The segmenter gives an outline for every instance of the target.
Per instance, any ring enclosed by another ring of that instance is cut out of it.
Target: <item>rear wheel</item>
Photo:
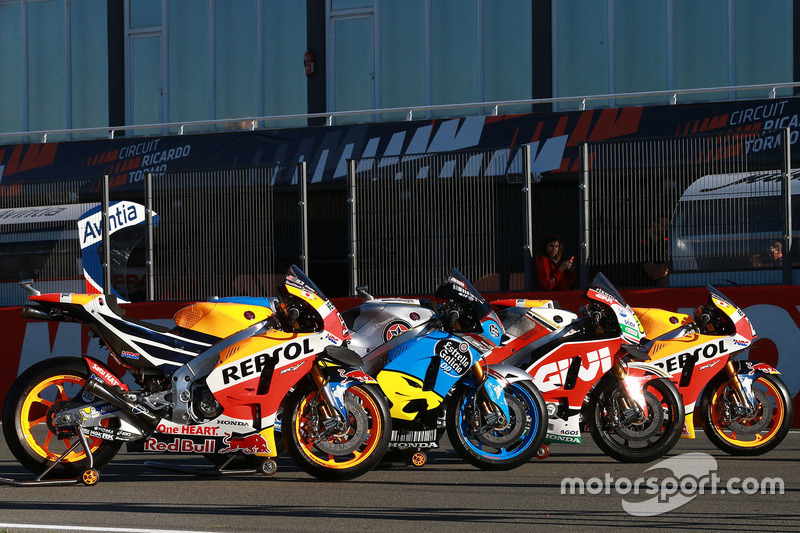
[[[659,378],[645,382],[643,386],[648,415],[644,420],[631,423],[621,422],[620,401],[623,385],[614,379],[605,379],[600,382],[590,396],[587,406],[586,418],[593,440],[607,455],[621,462],[648,462],[658,459],[670,451],[680,437],[684,422],[684,408],[681,395],[673,383],[666,378]]]
[[[290,398],[282,422],[282,432],[285,436],[287,450],[297,465],[312,476],[327,480],[346,480],[362,475],[377,465],[387,450],[391,435],[391,419],[386,401],[379,389],[370,385],[360,384],[349,387],[343,397],[347,415],[347,427],[335,435],[327,430],[321,415],[321,402],[318,398],[318,391],[296,390]]]
[[[18,461],[34,473],[41,474],[76,442],[79,438],[59,439],[47,426],[48,412],[56,403],[76,399],[91,403],[95,397],[84,391],[82,398],[77,398],[88,378],[87,368],[81,360],[74,358],[58,358],[43,361],[29,368],[19,376],[12,386],[5,401],[3,412],[3,432],[9,448]],[[52,477],[79,477],[86,469],[86,454],[80,446],[65,457],[48,475]],[[87,437],[88,444],[92,452],[94,468],[99,469],[108,464],[120,449],[122,443]],[[110,420],[104,420],[103,425],[109,425]]]
[[[706,434],[713,444],[723,451],[732,455],[751,456],[759,455],[770,451],[782,441],[789,432],[793,416],[793,408],[791,396],[785,384],[777,375],[763,374],[753,379],[751,388],[755,402],[755,412],[750,416],[736,417],[733,393],[726,375],[722,374],[709,383],[701,398],[700,409],[702,424]]]
[[[529,461],[537,452],[544,441],[547,425],[546,405],[540,392],[530,383],[523,380],[509,384],[505,389],[505,397],[510,413],[510,418],[502,427],[484,428],[486,420],[476,407],[475,395],[479,390],[463,387],[456,390],[447,405],[446,414],[448,436],[453,447],[467,462],[479,468],[489,470],[508,470],[519,466]]]

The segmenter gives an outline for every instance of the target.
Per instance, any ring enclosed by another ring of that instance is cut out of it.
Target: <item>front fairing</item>
[[[707,290],[709,291],[711,303],[721,312],[728,316],[733,323],[735,327],[736,334],[741,337],[743,341],[750,343],[757,337],[756,333],[750,321],[740,308],[713,286],[707,284]]]
[[[487,340],[496,346],[501,346],[504,330],[501,320],[493,310],[480,320],[481,327],[481,335]]]
[[[615,316],[620,330],[623,341],[629,344],[638,344],[644,337],[644,329],[630,306],[624,299],[616,288],[602,273],[598,273],[593,280],[585,294],[586,298],[608,307]]]
[[[437,290],[436,297],[457,303],[467,315],[460,317],[457,323],[459,327],[452,331],[459,333],[476,333],[484,335],[493,340],[494,344],[499,345],[504,332],[502,324],[492,307],[469,281],[455,267]]]
[[[206,379],[207,386],[223,408],[225,416],[244,421],[253,420],[253,406],[258,405],[262,418],[274,415],[286,394],[303,377],[310,372],[316,358],[330,343],[319,333],[302,333],[286,332],[275,329],[269,329],[264,332],[241,340],[222,351],[215,366]]]
[[[287,295],[301,300],[310,306],[319,316],[323,323],[324,331],[330,343],[339,346],[351,339],[350,333],[341,315],[332,303],[312,281],[300,269],[293,265],[287,272],[284,281],[284,290]]]

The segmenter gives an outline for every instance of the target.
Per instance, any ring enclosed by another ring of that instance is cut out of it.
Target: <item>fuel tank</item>
[[[183,308],[176,312],[173,319],[178,327],[221,338],[227,337],[252,325],[268,318],[274,314],[268,298],[241,298],[243,299],[217,300],[199,302]]]

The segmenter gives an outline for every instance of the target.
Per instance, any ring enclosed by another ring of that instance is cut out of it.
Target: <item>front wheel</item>
[[[377,465],[387,450],[391,435],[391,419],[387,402],[379,389],[366,383],[349,387],[343,397],[347,415],[347,427],[338,433],[333,433],[326,429],[321,400],[318,391],[295,390],[289,400],[283,416],[282,432],[285,436],[287,450],[297,465],[312,476],[326,480],[346,480],[362,475]]]
[[[658,378],[645,382],[643,386],[644,397],[647,404],[648,416],[642,421],[627,423],[623,421],[624,417],[620,402],[624,386],[614,379],[603,379],[591,393],[587,404],[586,418],[591,436],[597,445],[609,456],[619,461],[634,463],[648,462],[658,459],[670,451],[680,437],[684,422],[684,408],[681,395],[673,383],[666,378]]]
[[[56,358],[40,362],[27,369],[16,380],[9,391],[3,409],[3,431],[8,447],[19,462],[37,475],[42,473],[77,441],[77,437],[70,439],[60,439],[48,428],[47,419],[49,411],[56,403],[76,399],[89,403],[96,399],[84,391],[82,397],[78,398],[89,376],[85,364],[77,358]],[[59,462],[48,475],[54,477],[79,477],[86,469],[86,454],[80,446]],[[93,457],[94,468],[98,470],[107,464],[119,451],[121,443],[86,437]],[[102,421],[105,425],[111,421]]]
[[[520,466],[534,457],[545,439],[547,424],[546,405],[540,392],[530,382],[518,381],[508,385],[505,390],[505,398],[509,407],[510,418],[503,426],[486,427],[484,417],[476,401],[477,389],[462,387],[456,390],[451,397],[446,409],[446,423],[449,440],[458,453],[472,465],[485,470],[507,470]]]
[[[727,376],[721,374],[708,384],[701,398],[700,409],[702,424],[705,432],[711,442],[721,450],[731,455],[750,456],[760,455],[771,450],[781,442],[789,432],[793,416],[792,398],[785,384],[777,375],[763,374],[753,379],[751,388],[755,402],[755,412],[750,416],[736,417],[733,395]]]

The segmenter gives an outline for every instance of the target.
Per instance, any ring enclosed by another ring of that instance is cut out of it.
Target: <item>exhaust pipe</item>
[[[94,379],[89,379],[86,383],[85,390],[93,395],[114,405],[122,410],[133,418],[132,423],[146,435],[151,434],[156,428],[161,418],[146,407],[130,400],[121,394],[102,383]]]
[[[62,319],[52,316],[38,308],[33,306],[26,305],[22,307],[22,317],[30,319],[46,321],[57,321]]]

